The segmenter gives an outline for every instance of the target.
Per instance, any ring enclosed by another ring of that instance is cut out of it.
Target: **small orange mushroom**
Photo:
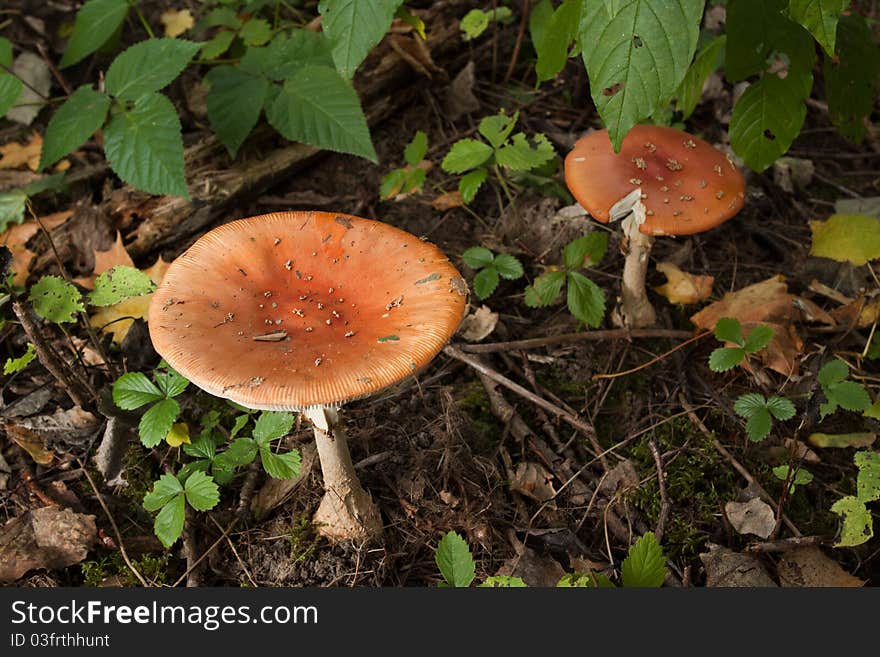
[[[465,313],[467,289],[463,278],[435,246],[390,225],[349,215],[320,212],[284,212],[231,222],[208,232],[171,264],[151,303],[149,323],[153,345],[169,364],[203,390],[254,409],[300,411],[313,423],[326,491],[315,517],[321,533],[334,540],[374,538],[382,532],[378,510],[354,472],[338,409],[343,403],[370,395],[409,376],[429,363],[451,337]]]
[[[614,153],[607,130],[596,131],[579,140],[564,162],[566,182],[573,196],[594,218],[605,223],[620,219],[628,244],[623,274],[619,312],[623,325],[635,328],[655,324],[656,315],[648,299],[645,284],[649,255],[654,236],[695,234],[711,229],[736,215],[743,206],[745,194],[745,182],[739,171],[725,155],[707,142],[680,130],[661,126],[637,125],[626,135],[619,153]]]

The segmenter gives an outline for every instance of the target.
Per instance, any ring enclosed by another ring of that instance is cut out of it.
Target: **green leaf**
[[[170,431],[180,412],[180,407],[177,401],[173,399],[163,399],[146,411],[139,422],[138,429],[141,443],[148,448],[153,448],[164,440]]]
[[[209,41],[200,43],[201,48],[200,55],[202,59],[210,61],[217,58],[228,50],[235,38],[235,33],[231,31],[226,30],[217,32]]]
[[[172,82],[183,70],[199,50],[200,44],[180,39],[159,38],[142,41],[130,47],[118,56],[109,67],[105,80],[105,91],[112,96],[125,100],[136,100],[146,94],[158,91]]]
[[[208,117],[215,132],[233,159],[241,145],[257,123],[267,94],[269,83],[264,77],[252,75],[240,69],[227,66],[220,66],[211,70],[206,77],[210,87],[206,100]]]
[[[86,85],[79,88],[61,105],[52,117],[46,130],[39,168],[43,169],[53,164],[88,140],[103,124],[110,106],[110,98]]]
[[[496,160],[498,164],[514,171],[529,171],[540,167],[554,158],[556,154],[552,146],[544,134],[538,133],[529,141],[523,133],[517,133],[511,140],[510,144],[502,147],[496,153]]]
[[[709,367],[712,372],[725,372],[740,364],[745,357],[745,350],[739,347],[731,348],[718,348],[712,351],[709,358]]]
[[[880,257],[880,220],[861,214],[834,214],[826,221],[809,221],[812,234],[812,243],[810,255],[827,258],[840,262],[848,262],[860,266]]]
[[[863,386],[853,381],[845,381],[828,386],[825,392],[830,401],[849,411],[864,411],[870,407],[871,403],[870,397]]]
[[[813,474],[803,468],[799,468],[789,482],[790,486],[790,492],[793,492],[798,485],[806,485],[813,481]],[[790,477],[790,467],[787,465],[781,465],[773,468],[772,471],[775,477],[783,482]]]
[[[825,56],[824,73],[829,118],[845,137],[857,143],[861,142],[867,131],[864,119],[871,115],[880,77],[880,49],[873,39],[864,18],[855,13],[840,18],[837,30],[837,57]]]
[[[153,489],[144,497],[143,504],[144,509],[148,511],[155,511],[166,505],[170,501],[185,491],[177,477],[169,473],[165,473],[153,485]]]
[[[473,283],[473,289],[476,295],[482,300],[490,296],[495,290],[499,283],[499,277],[498,272],[494,265],[490,265],[482,269],[475,275]]]
[[[404,191],[404,187],[408,178],[408,172],[404,169],[396,169],[383,176],[380,186],[379,194],[381,199],[389,199]]]
[[[866,503],[880,499],[880,454],[870,451],[860,451],[855,454],[854,461],[859,470],[857,482],[857,495],[858,499]]]
[[[575,572],[564,575],[557,583],[557,588],[616,588],[613,582],[604,574],[589,571],[587,572]]]
[[[196,458],[205,459],[209,462],[213,461],[216,455],[216,445],[210,434],[203,434],[190,443],[184,443],[182,446],[183,451],[188,455]]]
[[[330,42],[336,68],[343,77],[351,79],[359,66],[373,47],[379,43],[387,31],[402,0],[321,0],[318,7],[322,17],[322,30]]]
[[[64,68],[77,63],[103,46],[121,26],[129,8],[128,0],[88,0],[77,13],[72,34],[61,60],[59,68]]]
[[[778,396],[771,396],[767,401],[766,407],[775,418],[781,421],[785,421],[794,417],[796,410],[794,405],[789,399]]]
[[[527,587],[527,585],[520,577],[504,576],[490,576],[477,586],[483,588],[520,588]]]
[[[249,48],[240,66],[254,74],[262,74],[274,80],[285,80],[291,78],[301,69],[308,66],[335,67],[328,40],[321,34],[302,29],[294,29],[287,33],[279,32],[266,49]],[[253,55],[258,55],[258,51],[264,51],[264,57],[256,57],[260,62],[260,66],[256,68],[248,65],[246,61]]]
[[[850,5],[851,0],[789,0],[788,12],[790,17],[799,23],[811,33],[829,56],[833,56],[835,52],[835,43],[838,21],[842,12]]]
[[[763,406],[754,410],[746,425],[746,431],[750,441],[757,442],[763,441],[769,435],[772,425],[772,419],[767,407]]]
[[[229,439],[231,440],[235,438],[248,422],[250,419],[250,415],[241,415],[236,417],[234,423],[233,427],[230,431]]]
[[[424,131],[420,130],[415,133],[413,138],[405,148],[404,153],[404,158],[407,164],[414,167],[419,164],[426,154],[428,149],[428,138]]]
[[[94,289],[89,295],[89,304],[101,307],[115,304],[129,298],[150,293],[155,289],[155,285],[147,274],[135,268],[122,265],[118,265],[100,274],[95,280]]]
[[[834,359],[822,366],[818,373],[817,377],[823,389],[827,387],[845,380],[849,375],[849,366],[842,360],[838,359]]]
[[[174,544],[181,534],[183,529],[185,517],[185,500],[183,495],[178,495],[162,507],[154,522],[154,533],[163,545],[167,548]]]
[[[502,112],[492,116],[487,116],[481,120],[478,129],[479,133],[485,138],[494,149],[500,148],[511,134],[519,116],[519,112],[515,112],[511,117]]]
[[[419,168],[410,168],[406,176],[402,190],[406,193],[411,193],[416,191],[420,191],[426,178],[426,170]]]
[[[563,265],[568,269],[574,270],[579,269],[585,266],[585,261],[591,246],[591,234],[576,239],[567,244],[563,252]]]
[[[840,539],[834,547],[852,547],[863,544],[874,536],[872,516],[865,503],[852,496],[846,496],[836,501],[831,508],[832,512],[843,517],[841,530]]]
[[[551,79],[563,69],[568,58],[571,44],[577,34],[583,3],[579,0],[565,0],[553,12],[550,0],[544,0],[533,9],[530,18],[530,30],[537,57],[535,68],[539,83]],[[553,13],[547,14],[548,9]]]
[[[749,87],[735,105],[730,125],[730,143],[737,154],[756,172],[761,172],[787,151],[791,144],[800,132],[806,114],[806,110],[797,80],[792,76],[783,79],[771,74],[765,76]]]
[[[462,18],[460,22],[460,30],[462,31],[464,40],[469,41],[479,37],[488,27],[490,22],[489,13],[479,9],[472,9],[466,14]]]
[[[604,0],[584,0],[579,30],[579,40],[583,48],[582,53],[589,78],[592,98],[611,137],[615,151],[619,151],[623,138],[632,126],[653,114],[659,106],[670,98],[681,83],[695,52],[704,5],[704,0],[670,0],[658,3],[651,0],[633,0],[611,3]]]
[[[439,541],[435,554],[435,561],[446,583],[453,587],[469,587],[475,576],[475,565],[466,541],[457,533],[450,531]]]
[[[270,441],[288,435],[293,427],[295,417],[292,413],[286,412],[265,411],[260,414],[256,421],[253,432],[253,436],[256,442],[260,446],[264,446]]]
[[[189,385],[189,381],[173,369],[169,368],[167,372],[156,371],[154,374],[157,386],[164,395],[169,398],[175,397],[182,393]]]
[[[167,194],[189,198],[184,171],[183,147],[179,118],[173,105],[164,95],[154,93],[143,96],[137,100],[131,110],[122,112],[113,117],[104,131],[104,150],[111,168],[123,181],[151,194]]]
[[[556,302],[561,294],[562,288],[566,280],[566,271],[549,271],[535,279],[533,284],[527,287],[525,293],[525,304],[529,307],[542,307],[550,305]]]
[[[494,262],[495,267],[501,277],[510,280],[515,280],[521,278],[524,274],[523,266],[517,258],[508,254],[500,254],[495,257]]]
[[[113,400],[117,407],[124,410],[134,410],[150,403],[163,399],[164,395],[160,389],[149,380],[146,375],[140,372],[131,372],[123,375],[114,382],[112,390]]]
[[[331,68],[319,66],[310,66],[303,68],[284,84],[280,92],[267,108],[267,118],[272,126],[289,140],[302,142],[320,148],[362,156],[373,162],[377,162],[368,127],[357,95],[353,88]]]
[[[277,454],[266,448],[262,448],[260,451],[261,462],[264,469],[271,477],[278,479],[291,479],[299,476],[301,465],[301,457],[298,450],[292,450],[286,453]]]
[[[21,224],[23,221],[28,196],[23,189],[16,189],[5,193],[0,193],[0,232],[6,231],[10,224]]]
[[[744,350],[749,354],[753,354],[758,352],[765,348],[770,342],[774,334],[774,329],[767,325],[758,325],[752,329],[746,337],[743,346]]]
[[[467,248],[462,254],[462,259],[466,265],[474,269],[480,269],[489,266],[494,262],[495,256],[489,249],[479,246]]]
[[[38,315],[42,318],[55,323],[75,322],[75,313],[85,310],[80,292],[75,286],[58,276],[44,276],[30,289],[29,299]]]
[[[598,327],[602,322],[605,312],[605,298],[602,289],[588,278],[579,272],[569,271],[567,275],[567,305],[570,312],[578,319],[593,328]]]
[[[23,88],[21,81],[13,75],[5,71],[2,67],[10,68],[13,61],[13,54],[12,45],[10,41],[4,37],[0,37],[0,71],[0,117],[3,117],[10,108],[15,104],[19,97]]]
[[[459,192],[465,205],[471,203],[474,199],[479,189],[487,177],[488,171],[484,168],[477,168],[464,175],[459,182]]]
[[[35,359],[36,355],[35,345],[29,342],[27,348],[22,356],[14,358],[11,357],[7,359],[4,365],[3,372],[4,375],[9,375],[18,372],[22,370]]]
[[[259,18],[255,18],[246,21],[239,32],[239,36],[247,46],[261,46],[267,43],[270,39],[272,35],[272,29],[268,21]]]
[[[187,479],[184,487],[186,500],[192,508],[198,511],[206,511],[214,507],[219,501],[219,489],[217,485],[211,477],[202,471],[194,471]]]
[[[460,174],[475,168],[486,162],[493,154],[493,149],[489,145],[471,138],[466,138],[456,141],[441,163],[441,167],[446,173]]]
[[[746,418],[751,417],[758,410],[762,408],[766,408],[767,404],[766,400],[763,395],[756,393],[746,393],[739,397],[734,404],[734,411],[739,415]]]
[[[725,317],[718,320],[714,329],[714,334],[717,340],[726,343],[730,342],[742,347],[745,343],[742,336],[742,328],[739,321],[734,318],[729,318]]]
[[[646,533],[629,549],[628,555],[621,565],[621,582],[624,587],[658,587],[662,586],[667,571],[663,550],[653,533]]]
[[[726,35],[721,35],[713,39],[698,53],[675,94],[676,98],[676,110],[682,114],[682,119],[685,120],[691,116],[701,98],[704,85],[709,75],[719,67],[723,59],[726,43]]]
[[[237,29],[241,26],[242,22],[237,16],[235,10],[229,7],[218,7],[209,12],[205,19],[205,27],[214,27],[223,26]]]
[[[231,442],[226,450],[218,455],[214,460],[215,467],[224,470],[233,470],[238,467],[244,466],[249,464],[255,459],[259,449],[255,441],[250,438],[237,438]]]

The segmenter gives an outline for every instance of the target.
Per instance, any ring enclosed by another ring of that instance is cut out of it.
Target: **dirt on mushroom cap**
[[[343,214],[320,212],[285,212],[235,221],[208,232],[171,265],[151,304],[149,327],[155,349],[179,372],[210,393],[260,410],[291,410],[336,405],[371,394],[414,373],[434,357],[457,329],[466,308],[466,286],[459,272],[435,246],[388,224]]]
[[[649,235],[682,235],[698,233],[716,226],[737,214],[744,203],[745,184],[741,174],[727,157],[708,143],[680,130],[659,126],[640,125],[633,128],[624,139],[620,153],[614,153],[606,130],[597,131],[579,140],[566,158],[565,171],[567,185],[580,204],[596,219],[608,223],[610,209],[617,201],[640,188],[647,216],[639,231]]]

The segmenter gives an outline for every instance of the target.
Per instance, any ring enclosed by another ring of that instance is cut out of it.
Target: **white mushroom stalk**
[[[654,237],[640,233],[638,220],[633,212],[620,223],[626,239],[626,252],[622,277],[620,302],[617,309],[620,325],[627,328],[640,328],[654,325],[656,321],[656,313],[648,298],[646,286],[646,281],[650,252],[654,242]]]

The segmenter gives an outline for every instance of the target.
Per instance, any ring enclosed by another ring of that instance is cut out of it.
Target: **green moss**
[[[318,539],[313,526],[310,520],[307,516],[302,516],[293,523],[288,535],[288,539],[290,543],[290,560],[294,563],[306,561],[311,558],[315,551],[318,543]]]
[[[120,585],[131,587],[140,585],[140,581],[125,563],[120,552],[114,552],[98,558],[82,562],[80,566],[83,576],[83,585],[89,587],[99,587],[109,578],[118,576]],[[145,554],[138,560],[132,560],[133,565],[147,581],[159,585],[170,585],[167,569],[171,553],[160,554]]]
[[[456,406],[462,410],[470,421],[469,426],[471,434],[468,438],[468,442],[477,452],[495,447],[503,432],[503,426],[493,414],[488,396],[483,386],[478,380],[463,387],[456,400]]]

